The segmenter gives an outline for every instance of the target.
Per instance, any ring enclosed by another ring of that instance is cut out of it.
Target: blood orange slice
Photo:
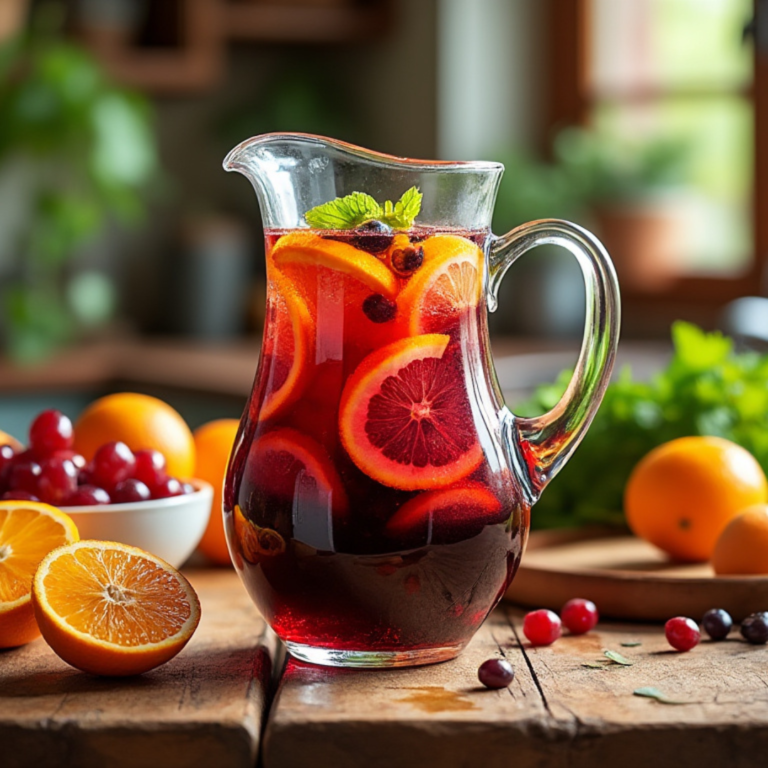
[[[274,245],[271,255],[275,265],[281,269],[289,265],[326,267],[347,275],[363,283],[373,292],[392,298],[397,294],[398,284],[396,277],[386,266],[374,256],[347,243],[327,239],[310,232],[291,232],[281,237]]]
[[[478,483],[471,483],[464,486],[424,492],[402,505],[388,522],[386,528],[387,533],[393,536],[412,538],[417,535],[425,543],[441,543],[448,539],[463,538],[477,533],[485,524],[502,521],[503,508],[501,502],[490,490]]]
[[[310,364],[314,355],[315,326],[313,319],[304,302],[287,279],[277,273],[271,276],[272,283],[267,310],[262,364],[263,370],[260,380],[266,394],[262,402],[258,417],[261,422],[280,414],[300,396],[309,376]]]
[[[468,239],[453,235],[439,235],[428,238],[422,245],[424,252],[424,263],[400,294],[398,301],[409,334],[415,335],[448,330],[469,310],[473,310],[480,303],[484,259],[483,252]]]
[[[348,379],[342,394],[339,417],[341,439],[348,453],[361,470],[384,485],[405,490],[429,489],[453,484],[473,471],[480,464],[483,455],[477,437],[461,371],[447,359],[445,355],[450,336],[442,334],[427,334],[396,341],[368,355]]]

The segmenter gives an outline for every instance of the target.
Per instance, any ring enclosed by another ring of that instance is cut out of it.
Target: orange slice
[[[394,536],[412,536],[416,534],[424,538],[426,543],[438,543],[450,535],[474,533],[483,526],[492,522],[501,522],[502,504],[490,490],[478,483],[472,483],[463,487],[449,488],[421,493],[401,506],[387,523],[386,532]]]
[[[50,551],[64,544],[77,541],[79,537],[77,529],[71,518],[59,510],[44,503],[23,501],[0,501],[0,648],[14,647],[31,641],[40,635],[31,600],[31,589],[32,579],[39,564]]]
[[[271,276],[272,284],[268,303],[261,365],[263,369],[258,378],[266,393],[257,417],[262,421],[278,416],[299,398],[309,377],[314,347],[315,332],[313,319],[304,302],[287,279],[278,274]]]
[[[281,535],[272,529],[258,526],[244,515],[239,505],[235,505],[234,512],[234,525],[235,533],[244,557],[249,563],[254,564],[264,557],[271,557],[283,553],[287,547]]]
[[[397,294],[398,284],[396,277],[386,266],[374,256],[347,243],[324,238],[311,232],[291,232],[281,237],[274,245],[271,256],[276,266],[282,268],[289,265],[306,266],[322,266],[345,274],[363,283],[373,292],[392,298]]]
[[[465,238],[453,235],[436,235],[423,242],[424,262],[399,295],[398,304],[409,333],[415,335],[449,330],[466,312],[476,308],[481,298],[484,255],[478,246]]]
[[[186,645],[199,623],[200,609],[198,598],[186,578],[166,562],[140,549],[119,543],[86,540],[56,548],[43,559],[34,577],[32,594],[35,615],[44,638],[58,656],[69,664],[89,673],[110,676],[126,676],[146,672],[171,659]]]
[[[341,441],[355,464],[370,477],[387,486],[406,490],[429,489],[453,484],[476,469],[483,457],[474,426],[461,368],[445,351],[451,337],[443,334],[427,334],[396,341],[368,355],[348,379],[342,394],[339,417]]]

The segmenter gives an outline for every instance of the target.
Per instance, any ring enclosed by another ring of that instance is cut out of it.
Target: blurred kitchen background
[[[0,0],[0,393],[0,428],[21,433],[34,410],[57,404],[72,415],[95,394],[122,386],[163,395],[194,424],[219,415],[239,415],[255,369],[264,305],[264,260],[257,203],[246,179],[220,168],[225,152],[248,135],[281,130],[321,133],[392,154],[423,158],[502,160],[507,165],[494,225],[497,235],[531,218],[566,217],[597,232],[616,261],[624,300],[623,338],[638,349],[664,349],[672,320],[683,319],[754,340],[768,337],[768,317],[760,298],[768,289],[768,2],[761,0],[165,0]],[[582,333],[584,299],[580,271],[572,256],[542,248],[519,261],[507,276],[491,326],[496,353],[546,351],[573,357]]]

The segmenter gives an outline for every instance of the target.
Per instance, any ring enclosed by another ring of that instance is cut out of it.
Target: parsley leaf
[[[403,194],[398,202],[385,201],[383,207],[372,197],[366,193],[355,192],[313,208],[306,213],[304,219],[311,228],[335,230],[352,229],[367,221],[378,220],[395,229],[409,229],[420,211],[423,196],[416,187],[412,187]]]

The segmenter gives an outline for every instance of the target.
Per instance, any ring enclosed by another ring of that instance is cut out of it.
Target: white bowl
[[[118,542],[138,547],[159,557],[175,567],[181,566],[191,554],[204,534],[211,512],[213,493],[212,485],[195,478],[191,483],[196,489],[194,493],[169,498],[120,504],[62,507],[63,511],[71,517],[78,529],[81,539],[92,539]]]

